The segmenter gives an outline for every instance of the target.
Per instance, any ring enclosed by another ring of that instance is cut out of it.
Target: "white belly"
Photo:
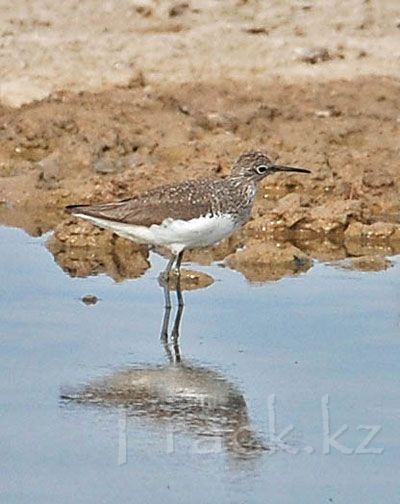
[[[115,233],[123,237],[137,242],[168,247],[175,255],[184,249],[199,248],[206,247],[219,241],[228,236],[238,227],[234,220],[228,216],[206,216],[193,219],[189,221],[180,220],[166,219],[159,225],[153,225],[149,227],[135,225],[117,222],[90,216],[83,214],[75,214],[76,216],[88,221],[100,227],[111,230]]]

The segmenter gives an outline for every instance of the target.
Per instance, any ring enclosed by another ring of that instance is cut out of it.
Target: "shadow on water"
[[[159,282],[164,291],[165,305],[161,327],[160,342],[164,350],[167,362],[163,365],[131,365],[105,377],[96,380],[73,392],[65,390],[60,395],[63,404],[74,403],[102,408],[117,408],[124,411],[127,417],[143,418],[153,425],[173,427],[174,432],[185,433],[198,438],[219,438],[220,443],[229,455],[246,458],[259,455],[268,449],[251,427],[246,401],[241,391],[222,374],[208,367],[199,365],[185,360],[182,354],[180,344],[180,330],[184,308],[182,293],[178,282],[176,290],[178,304],[174,318],[171,323],[170,285]]]

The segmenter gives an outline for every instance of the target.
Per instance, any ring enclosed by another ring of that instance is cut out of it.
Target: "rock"
[[[128,88],[131,89],[139,87],[145,87],[147,83],[146,79],[142,71],[138,70],[133,73],[128,82],[127,85]]]
[[[296,224],[304,218],[306,214],[306,209],[301,207],[301,201],[299,193],[290,193],[278,200],[278,201],[273,211],[276,215],[282,217],[286,226],[290,228]]]
[[[245,226],[245,233],[247,236],[260,238],[265,239],[272,239],[277,228],[284,226],[284,221],[280,217],[270,212],[264,214],[261,216],[252,218]],[[244,238],[244,243],[246,241]]]
[[[366,170],[363,175],[362,182],[366,187],[374,189],[384,187],[390,187],[394,185],[394,180],[393,176],[388,173],[385,169],[380,169],[378,170]]]
[[[319,118],[327,118],[332,116],[332,112],[329,110],[318,110],[314,112],[315,116]]]
[[[297,59],[304,62],[311,64],[315,64],[321,62],[327,61],[333,58],[327,48],[323,47],[314,47],[312,48],[297,48],[295,51],[297,55]]]
[[[47,247],[54,257],[57,264],[72,277],[84,277],[106,273],[117,282],[130,278],[140,277],[150,267],[147,248],[115,236],[85,222],[77,222],[71,219],[56,227],[54,233],[47,242]]]
[[[320,118],[337,117],[341,115],[341,111],[334,105],[328,105],[326,109],[321,110],[317,110],[313,113],[317,116],[316,117]]]
[[[307,240],[302,240],[298,239],[296,243],[298,242],[302,249],[308,256],[321,262],[327,262],[338,261],[346,258],[348,254],[346,249],[342,243],[335,243],[325,237],[321,239]]]
[[[358,223],[353,223],[349,225],[344,234],[345,241],[344,244],[349,254],[358,256],[365,255],[393,255],[400,252],[400,224],[396,223],[390,223],[378,222],[369,225]]]
[[[135,11],[143,17],[147,18],[153,15],[153,9],[150,1],[142,0],[134,3],[133,8]]]
[[[61,166],[60,155],[58,151],[54,151],[54,152],[45,158],[44,158],[37,163],[37,166],[40,170],[38,176],[36,187],[41,189],[45,189],[50,190],[58,188],[61,175]]]
[[[117,158],[113,158],[103,157],[96,160],[93,164],[93,168],[95,172],[104,174],[120,172],[126,169],[132,169],[140,166],[144,164],[144,159],[140,154],[136,153],[131,154]]]
[[[179,2],[181,3],[177,3],[170,8],[168,12],[170,18],[171,17],[175,17],[183,15],[189,8],[190,6],[188,2]]]
[[[214,283],[214,279],[209,275],[205,273],[197,271],[185,269],[181,269],[181,290],[195,290],[208,287]],[[169,285],[172,290],[176,290],[177,284],[177,277],[174,273],[170,279]]]
[[[378,222],[364,228],[365,235],[369,238],[388,238],[394,233],[395,225],[390,223]]]
[[[343,200],[341,201],[334,201],[312,208],[309,217],[309,221],[305,227],[311,228],[315,231],[327,234],[335,231],[344,230],[347,224],[353,219],[362,220],[362,206],[360,201],[356,200]]]
[[[380,255],[366,255],[347,259],[340,263],[340,266],[345,269],[357,270],[362,271],[378,271],[385,270],[393,266],[393,262],[389,260],[385,257]]]
[[[366,225],[359,222],[354,222],[349,224],[349,225],[345,231],[344,236],[345,234],[345,239],[350,240],[357,239],[361,237],[362,236],[362,232],[365,226]]]
[[[250,240],[244,249],[238,251],[230,255],[225,259],[225,263],[232,268],[242,273],[250,282],[264,282],[270,280],[275,280],[287,275],[295,274],[307,270],[311,267],[311,260],[305,253],[290,243],[280,244],[273,242],[261,242],[254,240]]]
[[[98,301],[99,299],[94,295],[88,294],[83,296],[82,295],[81,300],[82,302],[87,305],[95,305]]]
[[[227,113],[223,113],[213,112],[208,114],[198,113],[194,113],[195,123],[203,129],[208,131],[212,131],[218,128],[221,128],[227,131],[236,131],[238,127],[238,120],[234,115]]]
[[[268,30],[265,26],[248,26],[250,27],[243,28],[242,31],[249,34],[256,35],[262,34],[264,35],[268,35],[269,31]]]
[[[379,222],[369,225],[358,222],[354,222],[348,226],[345,232],[345,239],[350,240],[358,239],[377,240],[388,239],[395,233],[395,229],[399,227],[394,224],[390,223]]]
[[[279,215],[283,215],[290,211],[297,210],[301,205],[300,195],[297,193],[290,193],[285,196],[279,199],[277,203],[274,211]]]

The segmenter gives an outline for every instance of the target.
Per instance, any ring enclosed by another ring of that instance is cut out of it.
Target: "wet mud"
[[[205,264],[216,260],[240,271],[251,281],[263,281],[298,272],[312,264],[313,259],[336,262],[348,258],[389,256],[400,251],[399,184],[400,77],[397,52],[398,40],[397,3],[393,0],[382,3],[350,1],[290,3],[286,2],[229,1],[221,3],[210,1],[173,2],[146,0],[110,2],[100,6],[92,1],[61,4],[51,10],[45,0],[39,0],[31,10],[23,4],[1,6],[4,29],[0,33],[2,78],[0,84],[0,223],[20,227],[35,237],[54,230],[48,246],[63,269],[75,275],[106,273],[118,280],[140,276],[148,267],[147,251],[72,221],[62,212],[65,205],[123,198],[161,184],[210,175],[225,175],[238,155],[251,149],[263,149],[276,161],[311,168],[311,176],[277,175],[267,179],[260,189],[251,220],[244,229],[213,249],[188,253],[187,259]]]
[[[60,93],[17,109],[2,106],[0,138],[1,203],[0,218],[2,223],[22,227],[30,234],[36,235],[55,230],[47,245],[64,271],[77,276],[106,273],[118,280],[141,276],[149,266],[146,249],[116,238],[93,227],[73,220],[64,214],[63,207],[69,203],[105,201],[122,198],[160,184],[211,175],[223,176],[240,153],[254,148],[266,150],[275,161],[311,168],[312,175],[278,175],[268,178],[260,189],[251,220],[244,229],[211,250],[192,252],[186,258],[203,263],[217,260],[240,271],[251,281],[266,281],[304,269],[314,259],[335,261],[349,257],[390,255],[400,251],[398,144],[400,124],[398,115],[400,83],[395,79],[364,77],[356,80],[296,85],[279,82],[243,87],[231,82],[210,85],[184,84],[155,87],[140,81],[131,86],[116,87],[100,93]]]

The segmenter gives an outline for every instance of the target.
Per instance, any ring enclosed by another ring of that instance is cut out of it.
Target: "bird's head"
[[[233,166],[231,172],[231,176],[248,177],[256,182],[269,175],[280,172],[310,173],[310,170],[289,166],[274,164],[264,153],[257,151],[252,151],[244,154],[240,156]]]

